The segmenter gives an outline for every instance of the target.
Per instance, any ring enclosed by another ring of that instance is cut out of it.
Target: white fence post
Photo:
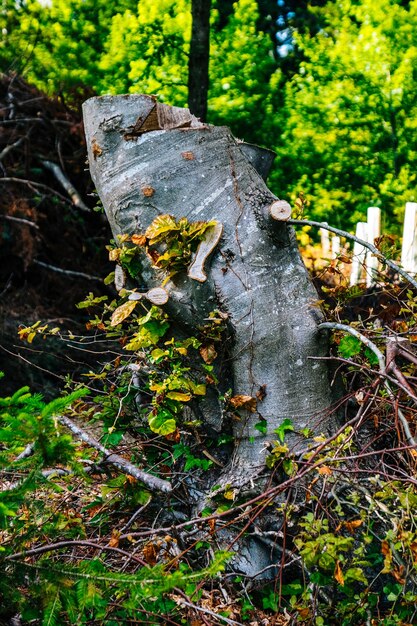
[[[350,282],[350,286],[353,286],[360,282],[363,268],[366,258],[366,248],[358,242],[354,242],[353,255],[351,269]],[[367,235],[367,222],[358,222],[356,226],[356,237],[366,241],[368,240]]]
[[[410,273],[417,273],[417,203],[413,202],[407,202],[405,209],[402,246],[401,263],[403,269]]]
[[[368,207],[367,212],[367,242],[373,245],[376,238],[380,237],[381,231],[381,209],[378,207]],[[366,284],[368,288],[375,283],[377,277],[379,264],[379,260],[369,252],[367,252],[366,259],[367,268],[366,277]]]
[[[329,232],[327,229],[321,228],[319,230],[321,238],[322,256],[323,259],[328,259],[330,256],[330,241]]]
[[[341,240],[339,236],[334,235],[331,240],[332,255],[332,259],[336,259],[340,253],[341,249]]]

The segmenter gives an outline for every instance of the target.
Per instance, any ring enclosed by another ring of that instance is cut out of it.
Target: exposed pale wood
[[[188,109],[177,107],[173,107],[157,102],[156,96],[141,96],[142,101],[141,112],[137,118],[133,126],[128,127],[124,135],[125,140],[133,140],[147,132],[162,130],[170,130],[178,128],[201,127],[205,126],[193,115],[192,115]]]
[[[168,302],[169,296],[167,290],[161,287],[155,287],[144,293],[133,292],[128,296],[128,300],[135,301],[140,300],[144,298],[146,299],[156,306],[160,306]]]
[[[271,204],[269,209],[269,213],[272,219],[279,221],[287,221],[291,216],[291,207],[289,203],[283,200],[277,200]]]
[[[114,282],[116,290],[119,291],[125,287],[126,283],[126,276],[124,271],[122,267],[118,264],[116,264],[115,269],[115,273]]]
[[[165,289],[160,287],[156,287],[148,291],[145,295],[146,299],[150,301],[154,305],[160,306],[167,303],[169,298],[168,293]]]
[[[212,227],[208,228],[203,239],[199,245],[194,259],[187,272],[188,277],[199,282],[205,282],[207,279],[207,275],[204,270],[204,265],[208,257],[214,250],[218,244],[221,238],[223,230],[223,225],[218,222]]]

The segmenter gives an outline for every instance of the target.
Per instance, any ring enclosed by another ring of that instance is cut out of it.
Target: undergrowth
[[[209,390],[219,395],[228,419],[237,419],[239,408],[252,400],[221,389],[215,361],[223,349],[227,317],[215,309],[194,337],[178,335],[165,310],[150,301],[143,289],[122,287],[114,300],[89,295],[79,306],[90,313],[88,327],[95,341],[107,341],[111,346],[100,369],[85,372],[85,384],[70,382],[62,396],[49,403],[25,388],[0,399],[0,468],[3,486],[0,495],[0,621],[5,624],[233,624],[303,624],[307,626],[406,626],[417,622],[417,491],[415,430],[417,318],[414,293],[397,284],[370,291],[346,286],[335,262],[330,280],[322,284],[323,305],[329,320],[356,329],[358,337],[335,328],[331,355],[335,380],[342,391],[337,401],[341,421],[339,430],[329,437],[303,432],[306,444],[302,452],[291,450],[287,435],[294,429],[289,419],[282,423],[271,443],[267,464],[273,478],[261,493],[246,499],[227,489],[214,499],[215,507],[198,514],[193,509],[193,492],[220,464],[231,443],[229,434],[216,435],[207,431],[193,407]],[[167,251],[153,250],[158,231],[114,242],[109,254],[132,278],[140,271],[140,251],[146,248],[165,276],[171,277],[189,262],[195,234],[206,231],[165,219],[160,222],[168,234],[182,229],[185,234],[170,266]],[[236,537],[261,536],[273,555],[270,576],[251,579],[233,572],[233,550],[218,549],[225,528]],[[160,494],[111,463],[111,457],[89,443],[89,437],[148,473],[170,481],[172,492]],[[47,334],[62,335],[59,328],[40,323],[20,329],[20,338],[34,344]],[[66,416],[88,433],[83,442],[64,427],[61,417]],[[386,356],[386,369],[382,371],[374,347]],[[274,522],[263,532],[263,514]],[[83,337],[61,338],[83,343]]]

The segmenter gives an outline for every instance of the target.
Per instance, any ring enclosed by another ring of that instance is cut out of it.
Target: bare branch
[[[0,161],[4,159],[10,151],[17,147],[24,141],[25,137],[21,137],[16,141],[12,144],[7,145],[0,153]]]
[[[51,171],[57,180],[71,198],[73,204],[78,208],[82,210],[87,212],[91,212],[90,208],[85,204],[78,192],[66,176],[58,165],[50,161],[44,160],[42,163],[44,167]]]
[[[288,219],[288,223],[295,225],[307,225],[314,226],[325,229],[338,235],[354,241],[360,244],[372,252],[377,258],[403,277],[407,281],[417,289],[417,281],[413,278],[409,274],[393,261],[385,257],[374,245],[351,234],[346,231],[330,226],[326,223],[309,220]]]
[[[50,270],[70,276],[88,279],[89,280],[100,281],[101,283],[103,279],[101,277],[90,275],[85,273],[72,270],[67,270],[48,264],[38,260],[34,260],[33,263],[40,266]]]
[[[169,482],[147,473],[141,470],[131,463],[122,457],[113,453],[79,427],[70,419],[64,416],[57,416],[57,420],[66,427],[79,439],[83,441],[92,447],[100,451],[105,457],[104,462],[114,466],[126,473],[132,476],[143,483],[152,490],[157,491],[168,492],[172,491],[172,487]]]
[[[13,216],[6,215],[2,215],[1,218],[10,221],[27,225],[36,229],[39,230],[39,226],[34,222],[31,221],[24,218],[20,218]]]
[[[45,184],[36,182],[21,178],[15,177],[0,177],[0,183],[13,183],[22,184],[27,186],[32,189],[36,193],[37,189],[45,191],[59,198],[64,202],[72,206],[73,203],[67,198],[54,189]]]
[[[357,338],[377,356],[381,375],[385,376],[387,369],[385,358],[383,354],[375,344],[364,335],[350,326],[344,324],[328,322],[324,322],[318,326],[319,330],[325,329],[334,330],[341,330],[350,334]],[[417,443],[410,431],[407,419],[399,408],[397,408],[398,416],[401,422],[408,443],[413,447],[417,447]],[[391,399],[395,401],[395,397],[387,380],[384,380],[384,385]]]
[[[134,560],[146,567],[146,563],[134,555],[127,552],[119,548],[107,545],[108,546],[103,546],[92,541],[84,540],[65,540],[62,541],[42,546],[25,551],[18,552],[7,556],[5,560],[12,560],[34,556],[66,547],[82,546],[104,551],[112,551]]]

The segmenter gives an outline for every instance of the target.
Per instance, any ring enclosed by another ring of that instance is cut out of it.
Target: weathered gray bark
[[[299,254],[293,231],[285,222],[287,208],[268,189],[263,181],[270,161],[269,152],[237,141],[227,128],[203,125],[186,110],[159,105],[151,97],[133,95],[93,98],[84,103],[84,116],[91,173],[114,234],[143,233],[158,215],[171,214],[177,219],[184,216],[190,221],[215,219],[223,225],[222,237],[206,265],[207,281],[192,280],[185,272],[166,285],[170,297],[165,307],[179,326],[193,334],[215,308],[228,313],[228,337],[225,354],[220,356],[224,386],[232,388],[235,395],[255,396],[261,388],[267,395],[259,394],[255,413],[240,409],[241,420],[234,422],[234,453],[227,466],[216,479],[216,484],[243,488],[264,470],[268,442],[277,438],[273,431],[287,418],[292,420],[296,432],[307,427],[318,434],[332,429],[331,399],[326,361],[314,359],[326,354],[326,337],[316,329],[323,318],[317,304],[317,295]],[[253,577],[271,563],[271,548],[250,537],[240,541],[234,567]],[[222,431],[222,409],[215,393],[201,401],[200,410],[209,428]],[[143,281],[149,289],[158,286],[160,278],[144,257]],[[305,439],[295,433],[290,436],[290,446],[306,448]],[[267,427],[264,434],[255,427],[261,421]],[[226,530],[222,540],[228,545],[230,539]]]
[[[326,337],[316,329],[323,317],[316,303],[317,295],[300,256],[292,229],[286,223],[271,219],[269,208],[277,199],[268,189],[246,154],[253,151],[235,140],[227,128],[202,125],[185,110],[158,105],[152,97],[133,95],[91,98],[83,106],[91,173],[114,234],[143,233],[157,215],[169,213],[178,218],[184,216],[191,220],[217,220],[223,224],[223,237],[211,258],[207,282],[197,282],[184,275],[167,285],[170,297],[167,307],[175,320],[192,328],[199,326],[213,309],[218,308],[229,314],[231,345],[229,352],[233,393],[254,396],[262,386],[267,394],[257,405],[256,413],[240,410],[242,419],[234,424],[235,451],[227,472],[227,481],[237,486],[245,483],[264,467],[267,443],[276,437],[273,432],[286,417],[292,420],[296,431],[308,427],[315,432],[327,432],[329,428],[331,398],[326,363],[313,358],[326,354]],[[217,416],[213,402],[207,402],[207,420],[219,430],[221,426],[220,408]],[[159,278],[149,266],[142,276],[149,287],[157,286]],[[261,420],[266,420],[266,435],[254,427]],[[293,434],[292,445],[301,441]]]

